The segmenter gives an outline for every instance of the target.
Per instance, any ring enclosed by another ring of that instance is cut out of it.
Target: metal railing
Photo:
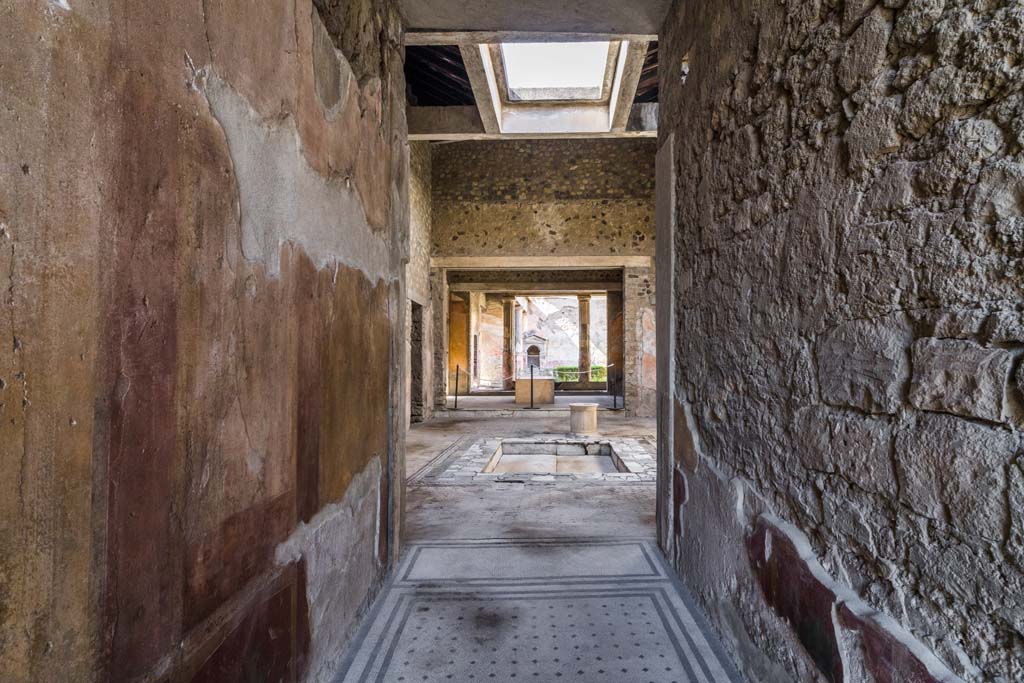
[[[538,370],[545,371],[533,364],[529,364],[525,369],[529,370],[530,394],[530,405],[528,409],[533,410],[538,409],[535,405],[534,383],[536,379],[551,379],[557,381],[551,367],[541,375],[536,374]],[[458,405],[460,393],[460,378],[465,374],[467,387],[464,395],[469,394],[469,373],[461,371],[461,365],[456,365],[454,387],[454,410],[458,410]],[[623,410],[625,408],[624,385],[621,381],[615,382],[619,391],[612,390],[611,376],[606,380],[613,398],[613,410],[619,410],[618,403],[621,395]],[[616,367],[613,363],[603,367],[606,371]],[[518,379],[518,372],[504,379]]]
[[[454,385],[454,409],[458,410],[458,403],[460,392],[460,379],[465,375],[466,389],[465,394],[468,394],[470,389],[469,385],[470,381],[470,376],[468,372],[462,371],[460,365],[456,365]]]

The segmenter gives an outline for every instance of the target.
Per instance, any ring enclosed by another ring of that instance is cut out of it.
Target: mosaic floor
[[[577,683],[741,683],[684,588],[670,575],[651,540],[550,540],[536,541],[434,541],[410,545],[394,579],[379,598],[344,667],[337,683],[467,682],[570,681]]]
[[[656,481],[656,447],[651,437],[618,437],[596,439],[609,445],[626,471],[595,472],[591,471],[527,472],[485,472],[503,442],[520,440],[500,437],[469,436],[458,440],[412,477],[410,483],[429,485],[466,485],[496,482],[539,483],[588,483],[592,484],[611,483],[652,483]],[[571,444],[580,440],[577,436],[556,434],[545,434],[529,438],[531,442],[542,440],[550,443]]]

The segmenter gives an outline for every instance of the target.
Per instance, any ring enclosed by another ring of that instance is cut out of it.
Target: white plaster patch
[[[59,9],[65,11],[70,11],[71,8],[67,0],[48,0],[48,3],[51,8]]]
[[[971,661],[967,653],[955,642],[950,642],[948,638],[946,643],[949,648],[956,656],[961,665],[968,674],[979,679],[984,673],[980,668]]]
[[[291,115],[271,124],[261,119],[244,98],[208,70],[199,86],[226,135],[239,195],[243,254],[248,260],[264,264],[272,277],[280,274],[280,249],[287,242],[302,248],[319,268],[341,264],[362,271],[372,283],[392,280],[389,247],[383,233],[377,234],[369,225],[359,194],[348,180],[326,178],[310,167],[301,151],[302,142]]]
[[[745,524],[747,520],[745,509],[745,486],[742,480],[736,477],[732,482],[734,493],[736,517],[739,524]]]
[[[307,524],[300,524],[288,540],[277,547],[275,557],[279,566],[305,560],[311,642],[306,680],[315,683],[328,683],[338,673],[350,639],[358,625],[358,618],[381,571],[377,562],[381,465],[380,458],[374,458],[364,470],[353,478],[343,499],[324,508]]]

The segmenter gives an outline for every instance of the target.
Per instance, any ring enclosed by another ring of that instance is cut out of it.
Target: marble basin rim
[[[630,469],[620,458],[609,440],[591,438],[510,438],[501,440],[482,473],[554,474],[567,472],[588,473],[629,473]]]

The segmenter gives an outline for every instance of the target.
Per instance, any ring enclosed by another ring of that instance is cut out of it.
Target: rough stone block
[[[1020,282],[1009,262],[1000,257],[977,253],[986,234],[992,234],[990,227],[979,223],[973,223],[955,214],[935,214],[929,226],[927,242],[917,255],[912,265],[917,279],[917,292],[919,300],[939,306],[957,301],[987,301],[1020,298]]]
[[[843,6],[842,32],[849,34],[871,9],[874,4],[873,0],[847,0]]]
[[[886,19],[884,10],[879,7],[874,10],[860,25],[846,44],[839,66],[837,75],[840,86],[848,93],[852,93],[877,76],[885,64],[887,47],[892,28],[890,22]]]
[[[805,467],[812,471],[828,472],[866,491],[895,496],[897,489],[891,455],[892,428],[887,418],[853,416],[822,407],[814,407],[797,412],[794,432],[804,447],[801,458]]]
[[[983,220],[991,222],[1001,219],[1020,216],[1024,210],[1024,164],[1008,160],[1001,160],[983,169],[969,200],[967,215],[973,220]]]
[[[1016,310],[1007,310],[993,313],[985,320],[981,335],[986,343],[1024,343],[1024,311]]]
[[[944,152],[949,158],[954,168],[960,171],[965,171],[975,165],[983,162],[998,152],[1005,143],[1004,136],[1001,129],[995,122],[985,119],[967,119],[951,123],[946,134],[947,146]]]
[[[927,575],[922,576],[922,582],[916,585],[921,594],[930,594],[935,590],[948,591],[959,598],[946,608],[959,615],[969,614],[976,605],[999,605],[999,611],[1003,614],[1017,614],[1024,619],[1024,591],[1008,589],[999,565],[992,563],[987,542],[980,545],[973,541],[966,543],[953,539],[937,538],[937,534],[927,536],[921,532],[927,527],[923,524],[912,530],[905,550],[908,561],[914,566],[930,568]]]
[[[868,413],[895,413],[901,402],[902,388],[909,375],[906,348],[910,341],[909,332],[902,317],[891,316],[874,320],[856,320],[843,323],[820,339],[817,346],[817,360],[822,399],[832,405],[853,407]]]
[[[908,161],[897,161],[888,165],[879,177],[867,190],[864,197],[864,209],[868,214],[877,215],[909,208],[914,204],[915,198],[912,180],[919,163]],[[866,155],[868,149],[879,149],[877,145],[872,147],[865,142],[856,142],[857,146],[862,144],[865,151],[858,153]],[[865,129],[864,136],[874,140],[875,133]],[[884,137],[888,138],[890,134],[886,133]],[[852,144],[847,138],[847,145]],[[863,125],[868,125],[866,120]]]
[[[916,45],[922,43],[938,22],[942,15],[947,0],[909,0],[898,15],[895,28],[895,38],[900,41],[909,45]]]
[[[866,492],[855,487],[831,484],[821,493],[822,523],[828,527],[828,538],[836,540],[837,557],[842,558],[846,574],[854,585],[861,585],[862,577],[878,572],[884,574],[887,563],[898,562],[903,555],[903,540],[893,532],[893,516],[889,504],[885,503],[880,495]]]
[[[944,66],[930,72],[927,78],[918,81],[910,87],[904,100],[904,106],[900,120],[901,129],[914,138],[919,138],[927,134],[942,117],[947,103],[948,93],[956,87],[956,69],[951,66]]]
[[[549,405],[555,403],[555,395],[554,380],[548,379],[534,379],[532,385],[533,405]],[[531,381],[520,379],[515,382],[515,401],[518,406],[529,406],[531,402]]]
[[[978,336],[989,315],[985,309],[974,308],[964,309],[923,309],[912,314],[919,327],[919,333],[927,336],[945,339],[971,339]]]
[[[907,223],[894,221],[852,225],[847,228],[843,236],[843,249],[840,255],[839,268],[847,283],[847,299],[853,316],[864,317],[872,313],[880,314],[911,304],[915,290],[915,280],[913,271],[907,268],[907,258],[922,242],[922,227],[916,222]]]
[[[1011,353],[1002,349],[987,349],[969,341],[928,339],[919,339],[913,346],[913,373],[910,392],[910,401],[917,408],[998,422],[1005,418],[1005,395],[1013,360]]]
[[[898,429],[895,440],[897,465],[903,503],[919,514],[950,526],[966,539],[974,538],[997,540],[1003,537],[1008,512],[1006,508],[1006,467],[1017,455],[1024,444],[1019,434],[946,415],[919,415],[915,421]]]
[[[869,105],[859,112],[851,124],[844,138],[850,155],[849,163],[851,171],[865,171],[874,166],[876,161],[884,155],[899,150],[901,138],[897,130],[897,124],[899,113],[899,106],[896,98],[888,98]]]

